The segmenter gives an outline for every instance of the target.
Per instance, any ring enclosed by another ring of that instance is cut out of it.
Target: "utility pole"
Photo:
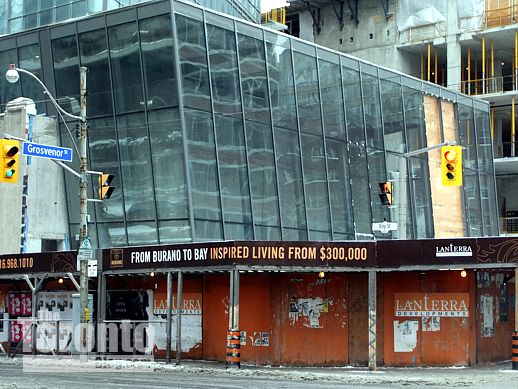
[[[87,67],[80,67],[80,116],[74,115],[67,112],[60,106],[42,81],[35,75],[29,71],[17,67],[12,63],[5,75],[6,80],[10,83],[16,83],[19,79],[19,73],[27,74],[39,83],[50,100],[57,110],[62,114],[73,119],[80,121],[80,143],[79,147],[80,167],[80,174],[61,162],[55,161],[59,165],[80,178],[80,222],[78,258],[80,262],[80,350],[82,360],[86,359],[88,340],[87,318],[88,298],[88,257],[80,257],[81,248],[88,249],[92,249],[89,241],[87,228],[88,194],[87,190],[88,180],[87,137],[87,100],[86,75],[87,71]],[[98,172],[89,172],[91,173],[100,174],[108,180],[107,186],[113,177]],[[102,198],[108,198],[113,189],[107,189]]]
[[[80,158],[80,173],[81,177],[80,182],[80,220],[79,243],[81,246],[88,237],[87,214],[87,206],[88,202],[87,193],[88,178],[87,153],[87,129],[86,106],[86,78],[87,68],[83,66],[80,69],[80,142],[79,146]],[[88,260],[81,258],[80,263],[80,354],[82,358],[87,356],[88,333],[86,315],[86,310],[88,306]]]

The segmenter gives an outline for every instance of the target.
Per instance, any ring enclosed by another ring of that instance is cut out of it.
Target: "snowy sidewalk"
[[[37,376],[56,374],[80,377],[84,375],[93,376],[126,376],[130,381],[133,376],[144,377],[148,372],[153,375],[170,376],[172,380],[176,375],[198,377],[225,379],[231,380],[236,379],[272,380],[276,382],[289,381],[305,381],[309,386],[313,382],[335,384],[340,383],[348,385],[382,385],[388,387],[410,386],[419,387],[457,387],[510,389],[518,387],[518,371],[512,370],[510,362],[485,367],[417,368],[383,368],[373,371],[360,367],[339,367],[317,368],[254,366],[243,365],[241,369],[226,369],[225,364],[220,362],[184,360],[180,365],[166,363],[162,361],[100,360],[79,361],[77,356],[66,356],[59,360],[49,357],[39,356],[35,358],[29,355],[12,359],[8,358],[0,358],[0,370],[9,369],[28,375]]]

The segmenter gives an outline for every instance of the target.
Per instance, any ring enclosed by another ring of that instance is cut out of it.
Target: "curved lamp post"
[[[80,67],[80,116],[74,115],[67,112],[61,107],[41,80],[35,75],[29,71],[16,67],[12,63],[5,76],[8,83],[16,83],[20,78],[19,73],[27,74],[39,83],[50,100],[57,110],[62,114],[66,116],[80,121],[80,142],[79,146],[80,166],[80,223],[79,240],[81,246],[87,238],[87,204],[88,200],[87,195],[88,174],[87,161],[87,129],[86,106],[86,67]],[[80,348],[80,354],[86,356],[88,339],[86,323],[86,311],[88,299],[88,260],[80,260],[80,321],[81,325]]]

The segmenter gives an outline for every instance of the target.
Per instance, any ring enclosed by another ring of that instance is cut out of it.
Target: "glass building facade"
[[[49,25],[98,13],[152,0],[0,0],[0,35],[20,32],[42,26]],[[211,9],[258,23],[260,19],[260,0],[190,0],[192,2]]]
[[[453,137],[464,147],[464,186],[458,190],[463,236],[498,236],[493,160],[489,122],[489,107],[486,103],[297,39],[181,1],[153,1],[26,33],[0,38],[0,69],[7,69],[11,62],[38,75],[67,111],[79,113],[79,66],[88,67],[89,169],[114,174],[116,190],[108,201],[89,205],[91,239],[101,247],[216,240],[342,240],[391,238],[390,234],[372,230],[372,223],[390,221],[399,223],[399,232],[392,236],[406,239],[437,237],[440,195],[433,177],[439,162],[425,153],[407,157],[403,154],[431,146]],[[41,88],[32,80],[22,77],[20,84],[9,84],[0,79],[0,105],[22,95],[35,99],[39,112],[56,112],[42,98]],[[78,185],[75,177],[66,174],[69,221],[72,237],[78,230]],[[378,182],[393,181],[396,187],[394,206],[381,205]],[[61,124],[62,146],[72,147],[67,128]],[[89,196],[93,197],[98,184],[92,181]],[[442,204],[448,213],[448,196],[443,196]]]

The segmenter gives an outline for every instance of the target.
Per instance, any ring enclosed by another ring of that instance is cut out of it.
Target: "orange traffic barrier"
[[[514,370],[518,370],[518,332],[514,330],[512,337],[512,369]]]
[[[226,360],[226,364],[227,368],[232,367],[236,368],[240,368],[240,330],[227,330],[227,339]]]

